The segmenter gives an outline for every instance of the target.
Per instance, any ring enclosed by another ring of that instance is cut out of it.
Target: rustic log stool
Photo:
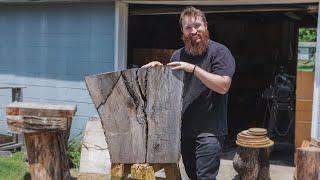
[[[233,165],[234,169],[238,172],[239,175],[241,180],[268,180],[270,179],[269,164],[269,148],[252,148],[238,147],[235,156],[233,160]]]
[[[261,128],[253,128],[243,131],[238,134],[236,143],[238,145],[236,153],[233,160],[233,168],[237,171],[239,175],[241,180],[270,180],[269,163],[269,157],[270,151],[269,147],[274,144],[266,135],[267,133],[265,129]]]
[[[72,105],[57,105],[41,104],[31,103],[15,102],[6,106],[7,121],[9,129],[12,133],[24,133],[26,146],[30,168],[30,172],[32,180],[43,180],[70,179],[69,164],[66,154],[67,143],[72,119],[76,111],[76,106]]]
[[[297,179],[300,180],[319,180],[320,178],[320,147],[302,147],[296,149],[296,163]]]
[[[296,147],[295,160],[295,164],[296,166],[294,172],[294,179],[298,180],[301,179],[316,179],[316,180],[320,179],[320,139],[313,139],[312,137],[311,141],[305,140],[303,140],[301,147],[297,148]],[[299,172],[299,179],[298,176],[298,170]]]
[[[85,79],[88,90],[101,119],[109,149],[112,165],[112,177],[126,177],[130,171],[133,178],[139,179],[154,178],[154,173],[157,166],[165,166],[165,172],[167,176],[179,174],[176,168],[180,157],[180,137],[183,87],[183,71],[177,70],[171,70],[169,67],[163,66],[162,67],[134,69],[88,76]],[[171,178],[172,179],[181,179],[181,177]]]

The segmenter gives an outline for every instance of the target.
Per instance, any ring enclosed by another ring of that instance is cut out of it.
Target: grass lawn
[[[21,152],[17,152],[12,154],[12,156],[8,157],[4,157],[0,156],[0,180],[29,180],[31,179],[29,171],[29,165],[27,161],[26,162],[27,157],[26,153]],[[81,141],[82,137],[81,134],[77,134],[70,142],[69,141],[67,154],[66,154],[70,161],[70,169],[71,179],[75,179],[78,177],[79,171],[78,173],[80,163],[81,147]]]
[[[26,162],[26,155],[22,152],[16,152],[18,153],[14,153],[11,157],[1,157],[0,155],[0,180],[31,180],[30,174],[29,171],[28,162]],[[77,168],[72,168],[71,170],[70,168],[71,179],[75,179],[77,178],[79,173]]]
[[[0,180],[16,180],[31,179],[30,176],[28,167],[28,163],[26,161],[26,155],[22,152],[16,152],[18,153],[14,153],[11,157],[1,157],[0,155]]]

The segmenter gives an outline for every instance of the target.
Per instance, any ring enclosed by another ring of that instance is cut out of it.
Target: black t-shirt
[[[182,137],[218,136],[227,135],[227,107],[228,93],[223,95],[213,91],[206,87],[196,76],[191,73],[185,73],[184,80],[183,106],[182,113]],[[223,76],[228,76],[232,78],[235,70],[235,61],[230,51],[223,45],[210,40],[208,50],[202,56],[194,56],[187,54],[184,48],[182,48],[174,52],[171,58],[171,61],[182,61],[194,64],[211,73]]]

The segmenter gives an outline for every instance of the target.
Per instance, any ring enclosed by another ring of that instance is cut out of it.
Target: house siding
[[[60,104],[77,104],[78,110],[72,124],[71,134],[74,135],[83,130],[89,117],[97,115],[96,111],[86,88],[83,78],[87,75],[110,71],[114,70],[114,2],[105,2],[103,3],[70,3],[66,4],[12,5],[0,6],[0,86],[21,85],[26,87],[23,91],[23,100],[30,102],[38,102]],[[7,133],[5,113],[5,106],[11,102],[11,90],[0,90],[0,133]]]

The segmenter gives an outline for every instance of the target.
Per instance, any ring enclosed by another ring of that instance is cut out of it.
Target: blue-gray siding
[[[79,4],[75,3],[63,4],[27,5],[0,6],[0,86],[17,85],[24,85],[27,87],[24,91],[24,101],[53,103],[58,104],[77,104],[78,110],[72,126],[72,134],[76,134],[80,130],[84,129],[85,123],[89,117],[97,114],[92,103],[83,80],[85,75],[99,73],[113,70],[114,64],[114,2],[107,3],[95,3]],[[11,101],[11,95],[9,90],[0,90],[0,133],[6,133],[5,111],[4,107]]]

